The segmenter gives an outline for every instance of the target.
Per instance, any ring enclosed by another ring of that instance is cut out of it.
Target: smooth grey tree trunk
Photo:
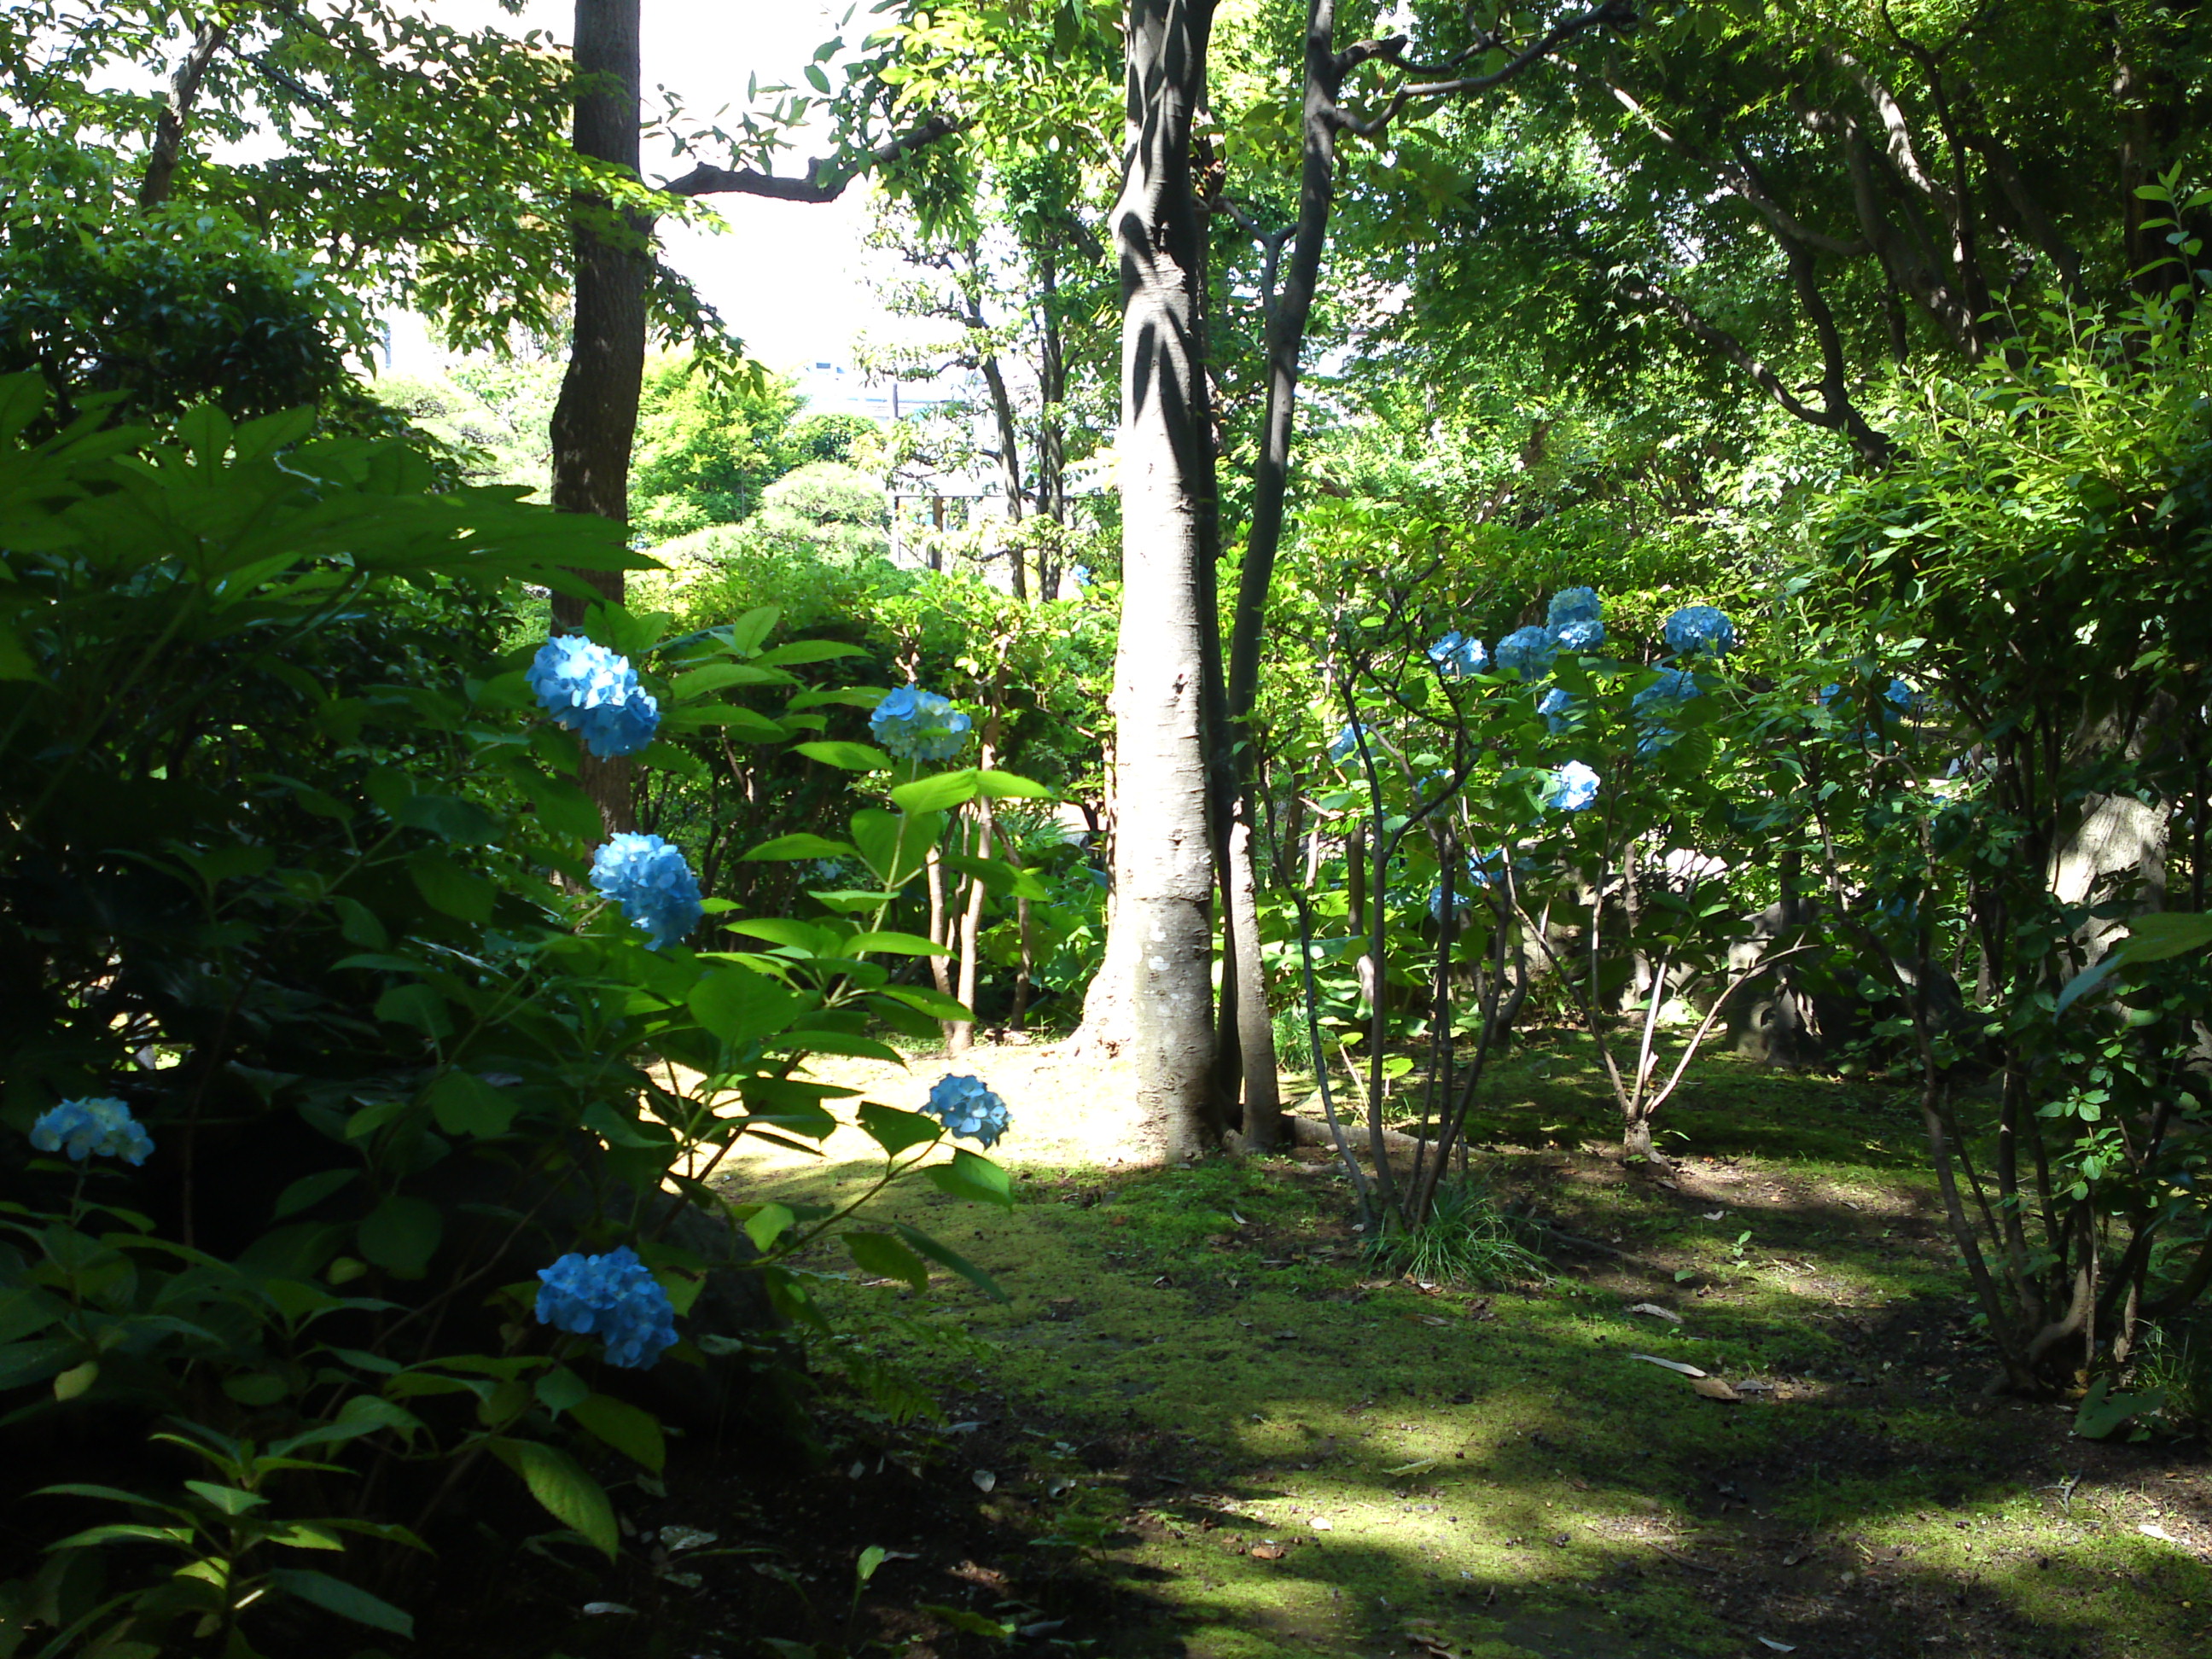
[[[1205,228],[1192,179],[1191,134],[1204,97],[1212,0],[1132,0],[1127,13],[1127,144],[1123,186],[1113,212],[1123,297],[1121,465],[1124,592],[1115,667],[1121,886],[1112,928],[1126,954],[1139,1104],[1171,1160],[1198,1155],[1217,1139],[1210,1085],[1215,1051],[1212,975],[1213,860],[1209,840],[1206,673],[1199,579],[1208,563],[1206,515],[1212,510],[1213,465],[1202,335]]]

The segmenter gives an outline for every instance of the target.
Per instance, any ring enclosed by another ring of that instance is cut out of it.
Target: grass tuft
[[[1544,1260],[1522,1243],[1512,1223],[1486,1186],[1466,1179],[1439,1187],[1428,1218],[1418,1228],[1392,1231],[1366,1248],[1377,1264],[1423,1282],[1493,1288],[1550,1281],[1553,1276]]]

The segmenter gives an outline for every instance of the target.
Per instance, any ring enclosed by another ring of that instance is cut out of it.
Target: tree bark
[[[1112,927],[1128,951],[1138,1102],[1171,1160],[1198,1155],[1218,1138],[1210,1088],[1214,1054],[1206,665],[1199,581],[1209,561],[1206,517],[1213,504],[1213,461],[1202,334],[1204,227],[1191,173],[1193,127],[1204,99],[1212,0],[1133,0],[1127,12],[1126,176],[1114,213],[1123,295],[1121,471],[1124,592],[1116,656],[1115,702],[1121,777],[1119,863],[1124,878]]]
[[[137,201],[141,210],[149,210],[167,200],[182,153],[184,137],[207,69],[230,36],[231,26],[210,21],[198,26],[191,46],[172,80],[170,94],[159,118]]]
[[[1024,501],[1019,434],[1011,395],[1002,368],[995,353],[984,356],[981,367],[990,397],[1000,442],[1002,485],[1009,527],[1018,526],[1023,515]],[[1024,603],[1028,599],[1025,558],[1017,537],[1008,542],[1012,598]],[[975,326],[981,326],[980,312],[976,313]]]
[[[586,196],[575,203],[574,327],[569,359],[551,422],[552,503],[557,510],[595,514],[627,525],[629,472],[645,367],[649,224],[635,215],[617,227],[606,224],[609,203]],[[578,154],[636,173],[639,167],[640,0],[577,0],[573,52],[577,86],[572,141]],[[584,756],[579,780],[596,801],[609,834],[633,829],[632,766],[623,760],[601,761]],[[556,594],[552,605],[554,628],[564,633],[580,629],[586,606],[580,599]],[[585,573],[586,580],[611,603],[621,604],[625,593],[622,571]]]

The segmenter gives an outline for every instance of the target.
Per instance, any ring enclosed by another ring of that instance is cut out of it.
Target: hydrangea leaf
[[[959,1274],[997,1303],[1008,1304],[1011,1298],[987,1272],[930,1236],[908,1224],[893,1221],[892,1229],[918,1253]]]
[[[732,1048],[740,1048],[784,1029],[803,1007],[805,1000],[799,994],[763,975],[736,967],[712,968],[692,988],[687,1000],[691,1012],[709,1032]]]
[[[356,1237],[362,1256],[404,1279],[421,1279],[442,1237],[443,1215],[436,1206],[424,1200],[395,1194],[386,1199],[361,1222]]]
[[[1048,786],[1016,775],[991,769],[982,769],[977,773],[978,787],[982,795],[990,799],[1052,799],[1056,793]]]
[[[871,745],[853,742],[835,740],[807,742],[794,745],[796,752],[825,764],[855,772],[888,771],[893,766],[890,757],[882,750]]]
[[[612,1507],[604,1488],[565,1452],[541,1443],[502,1437],[488,1442],[494,1454],[521,1476],[533,1497],[554,1517],[574,1530],[612,1560],[619,1552],[619,1534]]]
[[[897,786],[890,791],[891,799],[901,810],[910,814],[939,811],[973,800],[981,790],[981,775],[976,769],[961,769]]]
[[[570,1408],[571,1417],[604,1443],[657,1475],[665,1464],[665,1440],[660,1423],[651,1413],[634,1405],[603,1394],[590,1394]]]
[[[426,848],[415,853],[408,860],[409,876],[423,899],[436,911],[479,927],[490,920],[498,890],[483,878],[464,870],[440,851]]]
[[[860,856],[853,845],[803,831],[771,839],[741,855],[744,860],[794,860],[805,859],[842,859]]]
[[[882,1277],[902,1280],[919,1292],[927,1292],[928,1286],[928,1266],[897,1240],[884,1233],[851,1231],[842,1235],[843,1241],[857,1264],[866,1272]]]
[[[425,1093],[440,1130],[449,1135],[496,1136],[507,1132],[520,1104],[512,1096],[470,1073],[457,1070],[444,1073]]]
[[[949,1164],[927,1165],[921,1172],[942,1191],[955,1198],[1011,1208],[1014,1201],[1010,1180],[1005,1170],[988,1159],[959,1148]]]
[[[935,1139],[941,1132],[939,1124],[925,1115],[883,1106],[875,1103],[865,1103],[857,1111],[860,1127],[890,1156],[894,1156],[914,1146]]]

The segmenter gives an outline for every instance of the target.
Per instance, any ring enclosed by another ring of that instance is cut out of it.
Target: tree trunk
[[[957,920],[958,959],[957,998],[973,1012],[977,993],[981,918],[988,902],[988,888],[980,878],[970,878],[966,904]],[[972,808],[975,833],[972,853],[980,860],[992,858],[994,819],[988,797],[975,800]],[[951,1022],[947,1027],[945,1048],[948,1054],[965,1054],[973,1045],[975,1025],[974,1020]],[[983,759],[987,766],[991,758],[987,749]]]
[[[1209,1087],[1214,1054],[1210,902],[1214,875],[1208,835],[1206,654],[1198,583],[1206,566],[1213,462],[1201,331],[1204,227],[1190,173],[1193,125],[1203,100],[1212,0],[1132,0],[1127,14],[1127,166],[1115,213],[1123,298],[1121,465],[1124,593],[1116,657],[1115,702],[1121,776],[1121,890],[1113,925],[1128,949],[1138,1102],[1172,1160],[1197,1155],[1217,1138]]]
[[[163,204],[170,195],[183,149],[183,142],[205,72],[230,35],[231,25],[209,21],[197,28],[192,45],[173,76],[169,95],[159,118],[137,201],[141,210],[149,210]]]
[[[617,228],[605,225],[605,201],[583,197],[577,200],[574,328],[568,363],[551,422],[552,503],[557,510],[591,514],[628,524],[628,478],[645,366],[648,224],[635,216]],[[639,167],[640,0],[576,0],[574,51],[577,89],[572,140],[578,154],[636,173]],[[579,780],[596,801],[609,834],[633,828],[632,767],[626,760],[599,761],[585,755]],[[552,614],[556,631],[576,631],[586,610],[584,601],[556,594]],[[625,592],[622,571],[586,572],[586,578],[607,600],[620,605]]]
[[[1023,515],[1024,501],[1018,431],[1004,373],[996,355],[984,356],[981,368],[989,392],[1000,441],[1002,481],[1009,527],[1018,526]],[[1024,555],[1017,537],[1008,542],[1012,597],[1019,602],[1028,599]],[[979,314],[975,325],[981,326]]]

